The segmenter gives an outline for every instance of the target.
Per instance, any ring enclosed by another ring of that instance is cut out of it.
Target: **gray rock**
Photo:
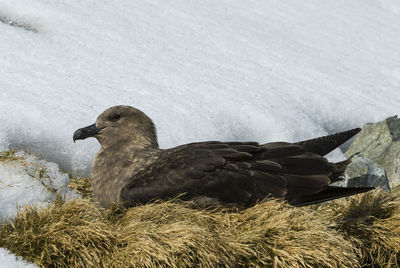
[[[385,170],[377,164],[372,161],[366,157],[361,155],[357,155],[352,158],[352,162],[348,166],[345,172],[345,177],[346,187],[366,187],[370,186],[378,188],[378,187],[386,191],[390,192],[389,180],[388,179]]]
[[[386,172],[390,187],[392,188],[400,184],[400,119],[395,116],[383,120],[385,121],[374,124],[366,124],[360,133],[356,138],[344,155],[348,157],[356,153],[362,153],[360,154],[383,168]]]

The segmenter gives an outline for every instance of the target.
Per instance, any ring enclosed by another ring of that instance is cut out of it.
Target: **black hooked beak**
[[[86,127],[82,128],[81,128],[75,131],[73,135],[73,141],[75,142],[76,140],[85,139],[89,137],[93,137],[97,134],[98,134],[100,130],[104,128],[105,127],[96,127],[96,124],[93,124]]]

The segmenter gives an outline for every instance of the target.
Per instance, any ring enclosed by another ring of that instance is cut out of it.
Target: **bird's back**
[[[268,197],[284,198],[293,205],[297,206],[321,202],[369,190],[372,188],[346,188],[329,186],[332,181],[338,181],[349,161],[336,164],[331,163],[318,152],[331,150],[334,143],[336,147],[346,140],[343,136],[349,138],[358,132],[354,130],[312,140],[296,143],[279,142],[269,143],[261,145],[255,142],[221,142],[213,141],[188,144],[162,151],[157,159],[147,168],[134,176],[130,182],[122,189],[121,200],[128,206],[134,206],[141,203],[146,203],[153,199],[166,199],[184,193],[180,198],[188,200],[202,200],[206,199],[221,204],[235,204],[239,206],[248,207]],[[325,147],[324,140],[329,144]]]

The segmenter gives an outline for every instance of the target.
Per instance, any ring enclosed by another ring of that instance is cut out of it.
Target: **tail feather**
[[[330,181],[330,183],[333,183],[338,181],[342,181],[344,178],[344,174],[348,164],[350,164],[352,159],[350,158],[340,162],[334,163],[334,170],[330,176],[329,175]]]
[[[323,156],[329,153],[348,140],[361,131],[360,127],[354,129],[338,133],[331,135],[325,136],[313,139],[298,142],[293,144],[300,145],[306,151],[318,154]]]
[[[369,191],[376,188],[372,187],[344,187],[328,186],[323,190],[316,194],[309,195],[293,196],[287,196],[288,203],[294,206],[302,206],[314,204],[331,200],[343,197],[351,196],[352,195]]]

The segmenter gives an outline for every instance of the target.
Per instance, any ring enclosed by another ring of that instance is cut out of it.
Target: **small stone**
[[[385,171],[383,168],[366,157],[361,155],[357,155],[352,158],[352,162],[348,166],[345,172],[346,181],[346,187],[373,187],[380,188],[385,191],[390,192],[389,180],[388,179]]]

